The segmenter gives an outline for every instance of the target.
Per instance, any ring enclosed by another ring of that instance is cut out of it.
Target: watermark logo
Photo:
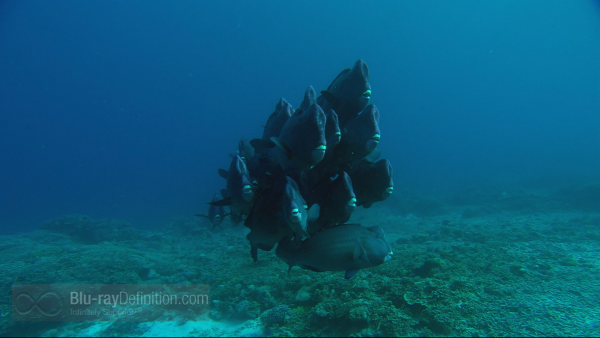
[[[12,296],[12,317],[14,321],[83,321],[90,320],[99,321],[106,320],[151,321],[170,320],[183,317],[189,320],[207,320],[210,312],[209,285],[183,284],[143,284],[139,285],[123,284],[36,284],[34,285],[13,285]]]
[[[62,296],[55,291],[47,291],[35,298],[35,294],[29,290],[29,292],[22,291],[22,292],[16,295],[13,304],[13,310],[17,312],[20,315],[28,315],[35,311],[44,316],[49,317],[53,317],[58,316],[61,312],[63,307],[62,304]]]

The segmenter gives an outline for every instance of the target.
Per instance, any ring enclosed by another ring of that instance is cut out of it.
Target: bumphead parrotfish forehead
[[[262,139],[265,141],[270,141],[270,137],[278,137],[283,127],[289,118],[293,113],[293,109],[291,105],[282,97],[276,105],[275,110],[269,117],[265,125]]]
[[[242,137],[239,142],[238,145],[238,155],[246,162],[248,161],[254,156],[255,152],[254,148],[252,147],[250,143],[246,138]]]
[[[368,105],[360,115],[347,122],[347,123],[342,129],[342,140],[336,149],[336,153],[339,161],[346,163],[362,159],[374,151],[378,144],[380,139],[379,118],[379,110],[373,105]]]
[[[232,160],[229,172],[229,177],[227,181],[227,189],[233,200],[237,200],[238,202],[243,203],[241,200],[247,203],[251,202],[253,197],[253,193],[248,171],[244,161],[237,154]]]
[[[332,151],[335,147],[340,142],[341,138],[341,131],[339,125],[339,120],[337,114],[333,109],[329,109],[326,114],[326,118],[325,135],[327,146],[328,152]]]
[[[293,179],[286,175],[287,184],[286,182],[285,192],[282,201],[282,206],[283,216],[289,226],[296,236],[303,237],[308,237],[307,228],[308,217],[306,203],[300,192],[298,185]]]
[[[326,122],[326,118],[322,109],[317,104],[311,104],[307,111],[298,110],[290,117],[284,126],[278,138],[270,138],[278,147],[277,154],[277,160],[283,169],[294,169],[307,170],[321,161],[326,150],[325,128]],[[280,155],[282,151],[285,156]]]
[[[313,87],[309,86],[305,92],[303,100],[298,108],[302,110],[307,110],[311,104],[316,104],[316,93]]]
[[[354,190],[357,197],[357,206],[363,205],[366,208],[370,207],[373,203],[385,200],[393,193],[394,186],[393,181],[393,172],[391,164],[387,159],[382,159],[374,163],[370,163],[367,161],[362,161],[356,171],[351,176],[354,186]]]
[[[319,97],[318,103],[322,105],[325,110],[331,108],[335,110],[339,117],[341,126],[348,120],[359,114],[367,105],[371,96],[371,87],[369,83],[369,70],[367,65],[363,60],[358,59],[352,68],[345,69],[335,78],[326,91],[322,91],[322,96]]]

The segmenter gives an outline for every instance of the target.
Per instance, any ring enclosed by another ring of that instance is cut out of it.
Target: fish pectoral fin
[[[301,268],[312,271],[317,272],[324,272],[324,270],[318,269],[311,266],[305,265],[300,265]]]
[[[322,90],[321,93],[325,99],[335,107],[339,107],[340,103],[340,99],[337,97],[332,93],[326,90]]]
[[[345,273],[345,279],[349,279],[356,275],[360,269],[355,269],[357,270],[347,270]]]
[[[232,204],[232,201],[231,197],[228,197],[217,201],[209,202],[208,204],[215,206],[228,206]]]
[[[265,251],[271,251],[274,245],[275,244],[271,245],[263,244],[259,243],[258,245],[257,243],[257,248],[262,250]]]
[[[255,152],[260,153],[262,153],[267,149],[275,147],[275,144],[271,141],[256,138],[249,141],[250,145],[254,148]]]
[[[271,139],[275,144],[278,147],[285,153],[288,159],[291,159],[292,157],[292,150],[282,141],[277,137],[271,137]]]
[[[358,238],[355,240],[354,255],[354,261],[366,259],[368,261],[367,254],[364,248],[361,244]]]
[[[308,220],[309,222],[313,222],[317,220],[319,218],[320,212],[320,208],[319,204],[313,204],[309,210],[308,211]]]
[[[220,176],[225,179],[228,179],[229,173],[227,170],[223,169],[218,169],[218,172],[219,176]]]
[[[252,243],[251,244],[251,255],[253,259],[254,262],[257,262],[257,245]]]

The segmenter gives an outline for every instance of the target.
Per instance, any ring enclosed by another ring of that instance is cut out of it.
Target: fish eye
[[[307,210],[308,208],[308,207],[305,203],[304,205],[304,209]]]
[[[375,134],[371,139],[377,143],[379,142],[380,138],[380,134]]]
[[[367,90],[361,94],[363,95],[361,96],[368,98],[366,99],[370,99],[371,94],[371,90]]]
[[[386,189],[387,193],[392,194],[393,192],[393,187],[389,187]]]
[[[356,198],[352,198],[348,203],[349,206],[356,207]]]
[[[246,193],[251,192],[251,190],[252,190],[250,185],[245,185],[243,188],[243,192]]]
[[[326,150],[326,146],[325,145],[321,145],[315,148],[317,149],[314,150],[320,150],[324,151]]]
[[[255,180],[251,183],[256,187],[259,185],[257,181],[258,180]]]
[[[294,217],[295,216],[299,214],[299,210],[297,208],[293,208],[295,209],[292,209],[291,213]]]

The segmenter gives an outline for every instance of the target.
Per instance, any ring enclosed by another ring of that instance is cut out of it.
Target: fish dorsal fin
[[[319,204],[313,204],[308,211],[308,220],[309,222],[313,222],[317,220],[319,218],[320,212],[320,208]]]
[[[318,272],[324,272],[324,270],[320,269],[307,265],[301,264],[303,265],[299,265],[300,267],[311,271]]]
[[[271,139],[275,144],[278,147],[282,150],[283,150],[289,160],[290,159],[292,158],[292,151],[282,140],[277,137],[271,137]]]
[[[339,107],[340,103],[340,99],[338,98],[332,93],[326,90],[322,90],[321,93],[325,99],[335,107]]]
[[[218,172],[219,176],[220,176],[225,179],[228,179],[229,173],[227,170],[223,169],[218,169]]]
[[[231,197],[228,197],[217,201],[209,202],[208,204],[215,206],[227,206],[232,204],[232,200]]]
[[[357,274],[360,269],[356,269],[354,270],[347,270],[345,273],[345,279],[349,279],[353,277],[353,276]]]
[[[365,161],[366,160],[373,163],[377,161],[381,155],[382,151],[377,148],[375,148],[370,154],[365,157]]]

